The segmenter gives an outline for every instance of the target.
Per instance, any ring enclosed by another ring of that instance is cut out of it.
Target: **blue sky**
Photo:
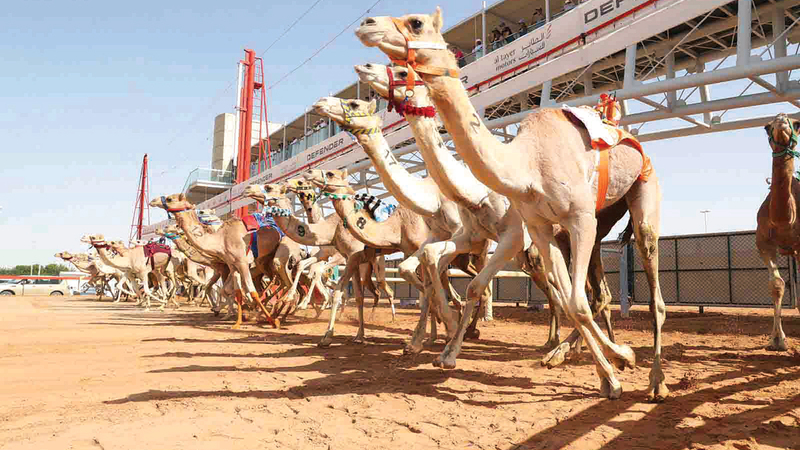
[[[151,196],[179,192],[190,169],[209,166],[214,115],[231,111],[235,103],[234,83],[236,64],[246,46],[261,53],[299,15],[315,1],[230,3],[198,1],[144,1],[129,3],[90,1],[29,1],[6,4],[0,12],[0,152],[3,156],[0,176],[0,266],[52,262],[55,251],[85,249],[77,240],[83,233],[104,233],[107,237],[127,239],[142,156],[148,152],[151,166]],[[754,229],[756,209],[768,191],[764,180],[771,171],[763,129],[751,130],[650,143],[645,145],[664,184],[662,234],[703,232],[701,209],[710,209],[708,231]],[[270,121],[281,122],[293,119],[315,100],[354,81],[353,64],[386,61],[378,50],[364,48],[348,30],[324,52],[268,93]],[[264,56],[268,85],[292,69],[364,12],[375,0],[322,1]],[[407,0],[400,4],[383,0],[371,14],[378,15],[433,11],[434,2]],[[480,1],[440,0],[448,27],[480,9]],[[793,112],[795,108],[784,103],[778,107],[758,108],[756,115]],[[739,88],[713,90],[713,95],[736,95]],[[153,222],[164,218],[160,210],[151,212]],[[725,115],[726,120],[743,116],[735,110]],[[648,124],[643,131],[658,129]]]

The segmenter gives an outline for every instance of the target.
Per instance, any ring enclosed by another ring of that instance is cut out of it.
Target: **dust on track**
[[[771,310],[717,309],[702,315],[691,309],[670,309],[664,329],[665,370],[672,396],[662,405],[643,402],[653,351],[649,312],[637,306],[628,320],[613,314],[618,341],[634,347],[639,367],[617,374],[625,389],[621,400],[609,401],[598,398],[598,382],[588,353],[551,371],[540,367],[548,313],[495,306],[495,322],[481,324],[481,341],[466,343],[455,370],[442,372],[431,364],[443,347],[442,342],[416,356],[402,356],[402,348],[416,321],[417,310],[400,310],[394,323],[387,309],[379,309],[367,325],[367,345],[352,344],[355,308],[349,306],[338,325],[333,347],[319,350],[315,345],[326,326],[327,312],[318,320],[300,314],[278,332],[252,323],[235,332],[204,309],[188,307],[164,312],[145,312],[130,305],[75,298],[13,297],[0,302],[0,449],[57,449],[353,449],[422,448],[493,449],[712,449],[800,448],[800,320],[796,310],[784,309],[784,326],[790,351],[774,353],[763,349],[772,326]]]

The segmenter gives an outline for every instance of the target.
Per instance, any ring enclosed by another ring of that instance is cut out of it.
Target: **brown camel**
[[[769,285],[774,304],[774,318],[772,333],[766,349],[776,351],[783,351],[787,350],[781,319],[782,300],[785,290],[785,283],[779,272],[777,261],[779,254],[792,256],[800,263],[800,223],[797,219],[798,203],[800,199],[800,183],[795,177],[794,157],[800,156],[796,150],[800,121],[790,118],[784,114],[779,114],[772,122],[765,127],[772,152],[772,174],[769,193],[759,209],[757,216],[756,245],[760,255],[769,270],[770,278]]]
[[[605,153],[594,150],[587,128],[573,122],[564,110],[540,108],[523,120],[516,138],[510,143],[500,143],[486,126],[472,104],[458,76],[458,67],[441,34],[443,23],[441,9],[432,14],[414,14],[401,17],[368,17],[355,32],[364,45],[377,47],[397,63],[414,67],[428,88],[432,99],[461,156],[476,178],[492,190],[507,197],[523,217],[534,244],[540,250],[547,272],[552,273],[566,312],[588,345],[601,381],[601,396],[618,399],[623,391],[609,359],[621,370],[635,365],[635,355],[630,347],[613,343],[601,330],[595,321],[584,289],[588,267],[596,237],[597,211],[623,200],[628,204],[637,245],[642,255],[651,290],[651,310],[654,316],[654,362],[650,374],[649,399],[662,400],[668,395],[661,363],[661,328],[666,316],[658,279],[658,244],[661,194],[657,176],[648,168],[648,161],[635,146],[625,141]],[[562,253],[557,247],[552,231],[553,224],[561,224],[569,233],[572,258],[571,271],[567,267]],[[439,366],[454,366],[454,360],[449,352],[436,361]],[[608,172],[601,171],[599,161],[607,161]],[[607,173],[608,183],[599,184]]]
[[[250,185],[244,190],[244,195],[255,199],[262,204],[281,209],[286,212],[274,215],[275,221],[290,238],[305,245],[320,246],[334,246],[347,262],[347,267],[359,273],[346,273],[340,279],[334,291],[334,299],[341,298],[349,280],[352,276],[357,301],[359,308],[359,331],[354,339],[355,343],[364,343],[363,296],[362,281],[367,280],[377,298],[380,298],[380,291],[373,285],[369,268],[369,262],[375,259],[375,249],[366,248],[362,242],[354,238],[338,218],[331,218],[316,224],[305,224],[290,213],[290,202],[286,195],[288,187],[284,184],[268,184],[266,185]],[[334,305],[331,312],[328,330],[320,342],[320,346],[324,347],[330,345],[336,318],[336,310]]]
[[[362,265],[359,270],[363,282],[361,287],[366,286],[373,292],[374,299],[372,315],[381,297],[385,296],[390,304],[393,320],[395,319],[394,294],[393,290],[386,281],[385,270],[385,257],[382,253],[375,256],[373,260],[369,261],[369,267]],[[328,217],[323,217],[316,190],[311,184],[300,178],[288,179],[285,184],[288,192],[292,192],[296,194],[305,212],[308,222],[313,224],[331,221],[332,226],[339,226],[341,219],[335,212]],[[319,261],[309,266],[309,277],[313,282],[321,285],[323,276],[338,265],[345,264],[346,260],[334,246],[321,247],[320,252],[324,249],[333,249],[340,258],[324,260],[325,252],[318,257]],[[354,245],[364,245],[353,237],[348,230],[342,227],[342,236],[354,241]],[[304,305],[309,301],[313,292],[310,288],[303,301]],[[375,274],[377,285],[373,283],[370,271]]]
[[[421,246],[432,237],[437,240],[445,239],[449,235],[449,231],[428,224],[432,219],[415,214],[400,204],[397,209],[386,221],[376,222],[365,210],[356,208],[356,203],[353,197],[355,193],[348,180],[347,170],[323,170],[315,169],[306,173],[305,178],[320,188],[321,195],[331,198],[332,203],[343,224],[355,237],[369,248],[378,249],[388,254],[400,251],[407,258],[420,250]],[[428,314],[439,314],[436,308],[421,311],[421,316],[410,342],[417,342],[424,337]],[[400,275],[421,292],[425,292],[424,283],[414,274],[401,270]],[[453,264],[468,273],[476,273],[474,266],[470,265],[469,258],[459,258]],[[435,320],[431,320],[431,342],[436,338]],[[354,273],[354,263],[349,262],[344,276]],[[446,271],[443,275],[442,282],[449,285]],[[363,302],[359,307],[360,317],[363,317]],[[340,301],[337,298],[333,305],[335,309]],[[343,283],[348,281],[343,277]]]
[[[271,324],[276,328],[280,328],[280,321],[277,316],[273,318],[262,302],[251,275],[248,256],[249,239],[247,235],[247,230],[241,219],[235,218],[226,220],[217,231],[201,224],[195,211],[195,206],[187,200],[184,194],[174,194],[169,196],[157,198],[150,202],[150,206],[161,208],[174,215],[176,223],[183,231],[190,244],[211,258],[224,262],[230,269],[234,277],[235,295],[238,304],[237,313],[237,320],[233,328],[237,329],[241,326],[244,298],[247,294],[255,302]],[[260,246],[280,242],[277,230],[265,229],[264,235],[259,231],[258,240]]]

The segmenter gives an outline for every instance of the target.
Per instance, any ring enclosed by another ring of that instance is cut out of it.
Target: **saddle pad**
[[[650,159],[645,155],[640,142],[632,135],[623,129],[604,123],[595,109],[588,107],[579,107],[577,108],[563,105],[562,109],[579,122],[586,128],[589,133],[593,148],[602,151],[610,150],[621,143],[625,142],[639,151],[643,158],[643,166],[640,174],[639,179],[646,182],[653,170]]]
[[[144,251],[145,257],[149,258],[153,256],[158,253],[165,253],[170,257],[172,248],[167,245],[162,244],[154,242],[144,245]]]

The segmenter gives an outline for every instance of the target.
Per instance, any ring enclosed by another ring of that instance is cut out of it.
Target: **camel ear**
[[[373,98],[370,102],[368,108],[369,115],[370,114],[374,114],[377,109],[377,103],[375,98]]]
[[[437,33],[440,33],[442,28],[443,28],[443,20],[441,8],[437,5],[436,11],[433,13],[432,18],[432,24],[434,28]]]
[[[181,201],[185,201],[186,199],[185,195],[182,192],[180,195],[179,193],[178,199]]]
[[[800,121],[796,120],[791,120],[792,126],[795,132],[800,132]]]
[[[343,179],[347,179],[348,177],[348,171],[347,169],[343,169],[342,172],[342,177]]]

